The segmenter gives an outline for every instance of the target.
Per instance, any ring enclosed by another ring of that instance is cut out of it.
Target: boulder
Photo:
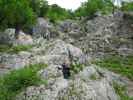
[[[15,39],[15,29],[9,28],[10,29],[6,29],[4,32],[0,32],[0,44],[12,45]]]
[[[14,45],[33,45],[33,40],[31,36],[24,33],[25,32],[20,31],[18,35],[16,40],[14,41]]]
[[[41,38],[39,37],[48,38],[49,40],[50,36],[50,30],[49,30],[51,26],[49,22],[43,18],[39,18],[38,17],[37,22],[33,29],[33,36],[36,38]]]

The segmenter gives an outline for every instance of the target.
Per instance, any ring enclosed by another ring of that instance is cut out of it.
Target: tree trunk
[[[16,24],[15,31],[15,37],[17,38],[19,34],[20,30],[20,27],[17,25]]]

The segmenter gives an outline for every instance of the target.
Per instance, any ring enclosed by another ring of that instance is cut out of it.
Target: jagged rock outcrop
[[[98,16],[91,20],[85,19],[84,19],[79,22],[82,26],[84,30],[84,35],[80,35],[80,37],[79,38],[75,38],[67,35],[66,36],[64,39],[68,42],[70,41],[68,40],[72,40],[72,44],[73,44],[78,47],[82,49],[84,52],[88,52],[90,54],[99,56],[99,55],[112,53],[114,54],[127,55],[131,55],[133,51],[133,44],[132,46],[133,41],[132,36],[133,38],[133,32],[132,23],[133,25],[132,19],[128,17],[124,17],[129,15],[123,13],[119,11],[114,14],[115,15],[102,16]],[[81,34],[81,32],[79,31],[77,31],[77,34]]]
[[[17,38],[16,36],[15,29],[9,28],[10,29],[6,29],[4,32],[0,32],[0,44],[7,45],[15,45],[13,46],[22,45],[33,45],[33,40],[31,36],[27,34],[22,31],[19,32]]]
[[[55,40],[53,41],[42,43],[45,44],[39,47],[40,48],[35,48],[32,50],[33,54],[37,54],[37,53],[40,55],[34,56],[32,61],[34,62],[41,63],[43,62],[44,64],[44,62],[48,64],[54,64],[58,65],[63,63],[63,62],[67,61],[69,62],[73,60],[73,61],[77,61],[81,63],[85,63],[86,59],[86,58],[83,52],[78,48],[70,44],[68,44],[61,40]],[[43,54],[45,56],[42,56],[42,52]]]

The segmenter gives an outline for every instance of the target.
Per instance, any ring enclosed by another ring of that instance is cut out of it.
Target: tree
[[[29,0],[0,0],[0,28],[4,29],[7,28],[15,28],[16,30],[16,34],[19,33],[20,29],[28,28],[29,26],[33,25],[33,24],[35,21],[35,14],[30,6],[30,4]]]
[[[55,22],[56,21],[65,19],[70,17],[69,13],[70,15],[69,11],[65,10],[67,9],[62,8],[55,4],[54,4],[50,6],[47,13],[47,17],[51,20],[49,21]]]
[[[45,16],[48,10],[48,2],[45,0],[29,0],[30,2],[30,6],[36,14],[38,17],[44,17],[44,14]]]

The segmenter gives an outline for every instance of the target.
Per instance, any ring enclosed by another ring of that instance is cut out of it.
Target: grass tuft
[[[114,82],[113,85],[114,88],[116,93],[120,96],[120,100],[133,100],[133,98],[129,97],[126,92],[126,88],[124,86],[120,86],[120,85]]]
[[[84,65],[77,62],[75,62],[71,64],[71,72],[76,74],[81,71],[83,70]]]

